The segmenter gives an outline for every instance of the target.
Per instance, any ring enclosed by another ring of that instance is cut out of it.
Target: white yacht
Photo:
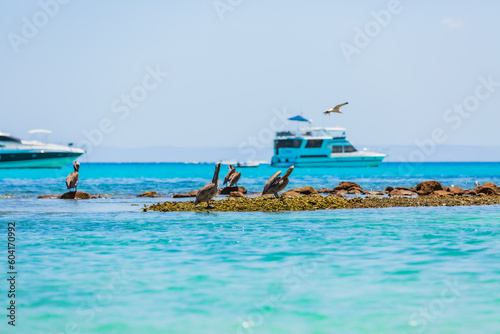
[[[277,167],[285,167],[293,165],[296,167],[377,167],[386,156],[385,154],[372,152],[366,150],[358,151],[346,138],[346,129],[339,127],[312,127],[310,121],[299,115],[288,119],[300,122],[308,122],[310,126],[303,128],[298,128],[296,132],[288,131],[277,132],[274,142],[274,154],[271,161],[271,165]]]
[[[10,136],[9,134],[0,132],[0,168],[59,168],[73,161],[86,152],[79,148],[75,148],[68,146],[45,143],[38,141],[26,141]]]

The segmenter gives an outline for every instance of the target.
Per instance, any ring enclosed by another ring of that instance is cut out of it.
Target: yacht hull
[[[335,168],[370,167],[378,167],[379,165],[385,157],[385,155],[381,156],[349,157],[335,157],[318,159],[310,158],[286,159],[273,157],[271,165],[275,167],[288,167],[294,165],[295,167],[318,168]]]
[[[70,163],[84,153],[56,153],[52,154],[48,153],[37,153],[33,158],[33,154],[21,153],[14,154],[10,153],[2,153],[0,156],[0,169],[15,168],[60,168]]]

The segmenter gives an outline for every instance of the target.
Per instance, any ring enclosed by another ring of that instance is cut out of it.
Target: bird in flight
[[[333,108],[331,108],[325,111],[324,114],[331,114],[332,112],[335,113],[343,113],[340,111],[340,107],[341,107],[348,104],[348,102],[344,102],[346,103],[340,104],[338,105]]]

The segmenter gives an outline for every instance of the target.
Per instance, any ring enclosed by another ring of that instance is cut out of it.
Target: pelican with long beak
[[[73,163],[74,171],[75,172],[73,172],[67,176],[66,181],[66,185],[68,190],[72,189],[73,187],[75,190],[75,194],[77,191],[77,187],[79,180],[79,168],[80,164],[78,161],[74,161]]]
[[[228,181],[229,181],[231,177],[236,171],[234,167],[233,167],[231,163],[228,167],[229,171],[226,175],[224,179],[223,185],[226,185]]]
[[[267,194],[274,194],[277,199],[279,197],[277,193],[285,189],[289,182],[289,178],[288,178],[294,169],[294,166],[291,166],[282,177],[280,177],[281,173],[281,171],[276,172],[273,176],[269,178],[265,185],[263,190],[262,195]]]
[[[198,191],[194,205],[196,206],[203,202],[207,202],[207,208],[214,208],[209,202],[212,198],[216,196],[219,190],[219,174],[221,163],[217,163],[215,169],[213,177],[212,182],[208,184],[203,187]]]
[[[332,113],[332,112],[335,113],[343,113],[340,111],[340,107],[341,107],[348,104],[348,102],[344,102],[346,103],[340,104],[338,105],[333,108],[331,108],[325,111],[324,114],[328,114],[328,115]]]
[[[237,184],[241,176],[241,172],[237,172],[235,171],[237,170],[233,169],[235,172],[230,176],[229,183],[229,187],[237,186]]]

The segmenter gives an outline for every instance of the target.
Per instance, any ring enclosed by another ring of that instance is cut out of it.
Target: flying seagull
[[[340,111],[340,107],[341,107],[348,104],[348,102],[344,102],[346,103],[340,104],[338,105],[333,108],[331,108],[325,111],[324,114],[328,114],[328,115],[332,113],[332,112],[335,113],[343,113]]]

